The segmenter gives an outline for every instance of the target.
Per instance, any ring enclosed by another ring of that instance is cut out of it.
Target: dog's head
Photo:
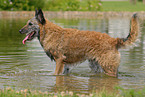
[[[30,41],[36,37],[39,37],[39,33],[40,29],[39,25],[42,24],[40,25],[44,25],[46,21],[45,20],[43,13],[41,9],[37,10],[36,8],[35,13],[35,17],[31,18],[33,19],[28,20],[27,24],[21,29],[18,31],[22,34],[26,34],[26,36],[24,40],[23,39],[23,43],[24,45],[26,41]]]

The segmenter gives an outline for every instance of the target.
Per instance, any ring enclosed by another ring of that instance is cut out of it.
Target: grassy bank
[[[130,2],[128,1],[105,1],[103,2],[102,3],[102,9],[103,7],[102,11],[128,11],[132,12],[137,11],[145,11],[145,5],[141,2],[137,2],[137,4],[135,5],[130,4]]]
[[[14,11],[34,11],[36,7],[37,8],[41,8],[46,11],[118,11],[116,12],[123,11],[128,11],[132,12],[137,11],[145,11],[145,5],[141,2],[137,2],[136,5],[131,4],[129,1],[103,1],[99,2],[101,1],[91,0],[80,0],[82,1],[76,0],[55,0],[55,3],[54,0],[42,0],[41,2],[39,0],[35,0],[38,1],[34,3],[30,0],[26,0],[26,1],[30,1],[29,2],[25,2],[25,0],[22,3],[22,0],[21,2],[17,2],[15,5],[14,1],[12,4],[8,4],[10,3],[3,5],[5,4],[0,4],[1,5],[0,7],[0,11],[4,10],[11,11],[11,10]],[[21,6],[21,5],[25,5],[26,6]],[[16,6],[16,4],[18,5],[20,6]],[[38,2],[40,2],[40,3],[39,5]],[[26,4],[23,4],[24,3]]]
[[[67,90],[67,92],[53,93],[44,92],[38,91],[32,91],[25,89],[26,90],[17,91],[10,88],[6,88],[8,89],[0,90],[0,97],[145,97],[145,89],[136,91],[132,89],[128,90],[126,90],[122,88],[117,88],[117,90],[111,93],[107,92],[105,89],[101,91],[98,93],[93,93],[88,95],[80,94],[76,94],[72,92],[68,92]]]

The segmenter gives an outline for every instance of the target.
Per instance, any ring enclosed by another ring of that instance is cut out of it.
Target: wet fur
[[[118,38],[113,38],[108,35],[108,34],[92,31],[81,31],[77,29],[65,28],[63,28],[55,24],[44,18],[41,8],[38,12],[36,9],[36,16],[28,22],[35,22],[38,27],[39,25],[39,35],[37,36],[43,48],[46,53],[51,59],[56,61],[56,64],[55,75],[58,75],[63,73],[63,69],[65,68],[65,72],[69,73],[68,72],[69,70],[68,65],[74,64],[82,62],[86,60],[89,60],[91,64],[90,66],[93,70],[94,68],[96,72],[103,72],[108,75],[111,76],[117,77],[118,69],[120,61],[120,54],[118,51],[118,49],[125,46],[133,43],[137,39],[138,33],[138,27],[137,16],[135,15],[132,17],[131,22],[131,29],[130,33],[127,38],[122,38],[124,39]],[[27,24],[23,29],[22,27],[23,30],[27,28],[29,23],[27,23]]]

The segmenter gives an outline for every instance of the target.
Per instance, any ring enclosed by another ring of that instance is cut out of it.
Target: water
[[[87,61],[81,64],[71,68],[71,72],[69,75],[55,76],[51,76],[54,72],[55,68],[55,63],[50,60],[46,55],[40,45],[38,40],[36,38],[31,42],[25,44],[27,45],[22,45],[22,41],[26,35],[22,35],[17,31],[23,27],[28,19],[18,18],[0,18],[0,87],[1,89],[5,87],[10,87],[14,88],[18,90],[22,89],[26,89],[46,91],[53,92],[69,90],[78,93],[89,93],[93,91],[93,90],[97,91],[104,88],[111,90],[116,86],[121,86],[127,89],[130,88],[136,89],[140,89],[144,88],[145,84],[145,46],[144,33],[142,33],[140,38],[141,42],[139,42],[137,46],[133,48],[128,48],[124,50],[120,50],[122,56],[120,65],[119,70],[119,77],[117,78],[108,77],[102,74],[95,74],[91,72]],[[63,27],[68,28],[76,28],[82,30],[91,30],[100,31],[104,33],[108,33],[111,37],[126,37],[129,32],[129,27],[130,22],[129,18],[121,18],[117,18],[101,19],[58,19],[60,18],[53,19],[49,19],[53,22]],[[145,27],[142,27],[142,32],[145,32]],[[145,24],[145,20],[142,20],[144,26]]]

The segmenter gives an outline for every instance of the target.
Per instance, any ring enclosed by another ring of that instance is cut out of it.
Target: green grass
[[[56,2],[52,2],[54,0],[45,0],[41,1],[46,3],[44,4],[42,9],[48,11],[118,11],[116,12],[125,11],[133,12],[138,11],[145,11],[145,4],[142,3],[144,2],[137,2],[136,5],[131,4],[129,1],[130,0],[126,1],[102,1],[101,3],[95,0],[82,0],[79,3],[77,2],[81,0],[56,0],[54,1]],[[34,10],[34,5],[33,7],[27,4],[26,8],[21,9],[23,8],[19,7],[21,8],[15,8],[13,5],[12,7],[15,11],[20,10],[25,10],[23,9],[27,10],[25,9],[29,10],[28,9]],[[11,8],[7,9],[4,9],[8,7],[7,6],[6,4],[3,9],[3,7],[0,8],[0,11],[5,10],[9,10],[9,12]],[[39,6],[35,6],[36,8]],[[51,2],[47,2],[50,1],[51,1]],[[27,0],[29,1],[31,0]],[[89,1],[91,2],[88,2]]]
[[[67,92],[53,93],[52,95],[52,93],[37,91],[32,91],[25,89],[26,90],[17,91],[10,88],[7,88],[3,90],[0,90],[0,97],[85,97],[85,95],[83,94],[76,94],[72,92],[68,92],[67,90]],[[140,90],[136,91],[132,89],[128,89],[128,90],[118,87],[117,86],[116,91],[111,92],[111,93],[106,91],[105,89],[104,89],[98,93],[93,93],[86,96],[93,97],[145,97],[145,89]]]
[[[102,11],[127,11],[131,12],[138,11],[145,11],[145,5],[141,2],[137,2],[137,4],[135,5],[130,4],[130,2],[128,1],[103,1],[102,4]]]

